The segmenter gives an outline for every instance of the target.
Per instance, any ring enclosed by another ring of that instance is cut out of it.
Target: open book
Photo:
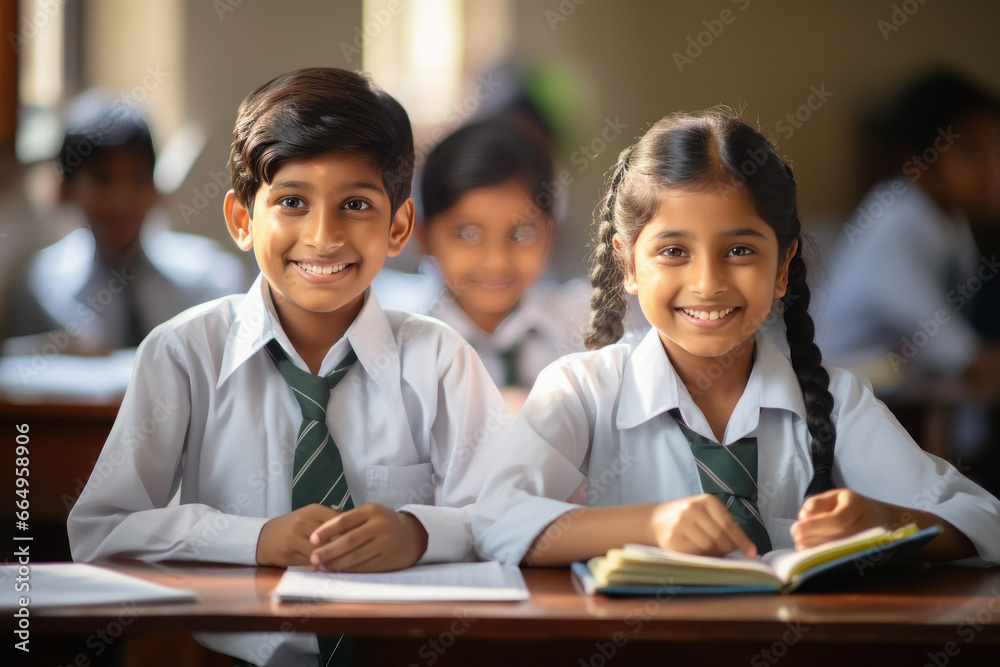
[[[878,527],[803,550],[785,549],[772,551],[757,559],[748,559],[738,554],[721,557],[697,556],[645,545],[627,544],[622,549],[612,549],[604,556],[573,564],[573,571],[588,593],[611,595],[641,595],[671,593],[791,592],[807,581],[823,573],[848,568],[863,574],[866,570],[893,562],[911,559],[929,542],[942,532],[938,525],[920,531],[914,523],[895,530]]]

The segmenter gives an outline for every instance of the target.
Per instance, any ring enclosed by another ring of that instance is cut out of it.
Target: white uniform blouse
[[[516,307],[507,315],[493,332],[486,332],[473,322],[445,289],[434,265],[425,260],[426,273],[412,274],[382,271],[373,283],[373,289],[386,306],[432,316],[443,321],[460,333],[476,350],[497,386],[515,386],[530,387],[541,370],[561,356],[585,350],[583,338],[589,317],[590,287],[582,280],[572,280],[562,284],[540,281],[529,286],[522,295]]]
[[[542,529],[575,506],[566,501],[585,478],[587,506],[666,502],[703,492],[690,446],[668,411],[677,408],[688,427],[716,442],[705,418],[672,367],[654,328],[633,350],[625,343],[567,357],[542,372],[518,417],[477,504],[474,528],[477,549],[483,557],[518,564]],[[968,536],[983,559],[1000,563],[1000,502],[944,461],[921,450],[862,380],[842,369],[829,368],[835,405],[833,415],[837,430],[833,477],[837,484],[879,500],[935,513]],[[788,529],[795,520],[812,473],[804,401],[790,362],[767,336],[758,331],[754,365],[748,384],[728,423],[722,445],[747,436],[757,437],[759,506],[774,549],[794,546]]]
[[[87,561],[113,556],[155,560],[176,559],[255,564],[257,538],[266,520],[291,511],[290,464],[302,413],[290,389],[262,347],[275,337],[298,367],[306,368],[280,327],[265,283],[260,276],[247,294],[230,296],[193,308],[157,328],[139,347],[131,381],[112,431],[86,487],[69,516],[68,531],[74,559]],[[340,450],[355,505],[372,502],[413,513],[428,531],[428,546],[420,562],[474,559],[470,511],[511,422],[501,398],[474,351],[452,330],[431,318],[383,310],[369,291],[359,316],[322,362],[321,373],[326,375],[353,348],[359,359],[330,396],[327,424]],[[283,635],[277,649],[257,635],[234,640],[219,636],[203,643],[259,664],[313,664],[314,638]],[[166,506],[180,485],[179,505]]]

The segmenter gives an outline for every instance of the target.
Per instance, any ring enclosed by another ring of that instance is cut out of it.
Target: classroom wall
[[[163,203],[175,229],[215,237],[237,252],[226,229],[221,207],[228,184],[227,162],[237,108],[245,95],[279,73],[306,66],[323,65],[360,68],[360,58],[346,59],[340,44],[354,40],[354,27],[361,23],[361,0],[329,2],[294,0],[263,2],[252,0],[160,0],[154,3],[136,3],[131,0],[101,0],[85,6],[87,85],[102,85],[123,92],[147,88],[144,101],[158,135],[163,140],[189,121],[204,128],[208,140],[184,183]],[[252,265],[251,255],[243,257]]]
[[[517,0],[515,51],[528,60],[552,60],[572,70],[590,92],[590,123],[573,145],[591,145],[613,121],[628,128],[582,171],[570,163],[574,176],[573,223],[588,221],[605,173],[634,135],[668,112],[725,104],[742,110],[778,141],[779,152],[792,162],[799,185],[803,222],[840,220],[849,213],[858,199],[857,158],[860,148],[856,128],[858,115],[916,68],[930,62],[950,62],[1000,92],[1000,4],[992,0],[843,0],[823,3],[788,0],[713,0],[664,2],[580,0]]]
[[[183,8],[179,0],[141,3],[124,0],[102,0],[81,5],[82,39],[84,43],[83,78],[87,85],[96,85],[147,109],[157,141],[161,141],[183,123],[186,110],[185,80],[188,75],[183,58],[185,35],[181,25]]]
[[[570,134],[560,146],[560,169],[570,182],[568,219],[561,229],[559,274],[581,273],[592,210],[599,197],[604,175],[624,147],[649,124],[670,111],[726,104],[742,110],[778,139],[779,151],[793,163],[800,186],[804,221],[839,220],[849,213],[858,195],[856,121],[860,113],[925,62],[950,62],[1000,91],[999,3],[989,0],[842,0],[834,4],[784,0],[720,0],[649,2],[642,0],[510,0],[507,14],[509,51],[523,62],[541,63],[565,75],[569,104],[564,114]],[[362,1],[288,0],[266,3],[250,0],[164,0],[154,3],[102,0],[91,13],[89,78],[126,87],[141,84],[144,67],[157,62],[156,50],[171,75],[149,99],[170,100],[158,119],[170,131],[183,120],[200,121],[210,134],[206,149],[168,207],[176,227],[228,240],[221,214],[221,188],[236,107],[247,92],[279,72],[306,65],[361,66],[358,57],[346,57],[342,44],[351,43],[362,20]],[[141,7],[155,6],[153,24],[142,30],[125,30]],[[470,93],[476,85],[475,72],[468,70]],[[473,54],[477,40],[466,40],[466,51]],[[480,0],[467,0],[470,17]]]

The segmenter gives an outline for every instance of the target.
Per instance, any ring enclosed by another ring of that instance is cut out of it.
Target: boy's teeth
[[[735,309],[731,307],[720,311],[698,311],[691,309],[682,309],[682,311],[692,317],[702,320],[712,320],[719,319],[726,316]]]
[[[344,269],[347,265],[347,263],[342,263],[337,265],[324,267],[301,262],[297,264],[307,272],[319,275],[330,275],[338,272]]]

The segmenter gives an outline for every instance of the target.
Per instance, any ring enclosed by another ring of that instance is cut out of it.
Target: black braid
[[[584,341],[587,349],[597,349],[617,342],[624,334],[623,321],[627,306],[623,287],[624,273],[622,263],[615,250],[613,240],[615,236],[614,211],[618,189],[628,167],[631,149],[623,152],[609,186],[601,212],[600,223],[596,236],[590,276],[592,287],[590,323]]]
[[[821,364],[822,359],[820,350],[814,341],[815,327],[808,310],[811,297],[806,278],[806,265],[802,257],[802,247],[800,243],[790,263],[788,288],[784,299],[784,318],[792,365],[802,390],[807,412],[806,418],[809,432],[812,437],[810,448],[814,473],[805,493],[806,497],[835,488],[831,473],[833,464],[836,429],[831,417],[835,400],[829,390],[829,374]]]

